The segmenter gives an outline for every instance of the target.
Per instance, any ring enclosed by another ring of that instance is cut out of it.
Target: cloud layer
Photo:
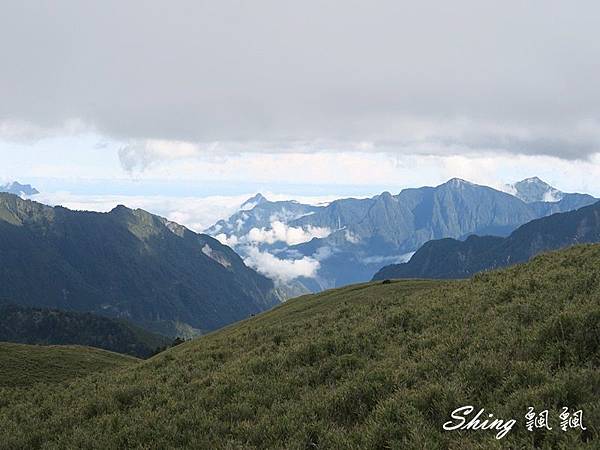
[[[271,244],[278,242],[283,242],[289,245],[295,245],[300,243],[307,242],[314,238],[323,238],[329,235],[332,231],[327,228],[309,226],[305,229],[298,227],[291,227],[286,224],[276,220],[271,223],[269,228],[252,228],[246,237],[248,242],[260,244],[264,243]]]
[[[305,256],[300,259],[281,259],[266,251],[262,251],[255,247],[250,247],[244,260],[246,264],[264,275],[277,281],[285,283],[293,280],[299,277],[306,277],[310,278],[315,277],[320,266],[320,262],[313,258]]]
[[[597,29],[600,3],[592,1],[516,1],[495,2],[466,0],[442,3],[432,0],[363,2],[331,0],[289,3],[272,0],[203,2],[150,0],[87,2],[64,0],[48,5],[37,2],[3,2],[0,8],[0,51],[4,58],[0,77],[0,132],[5,139],[48,133],[71,133],[69,123],[125,142],[118,156],[126,169],[140,171],[165,158],[186,158],[198,153],[211,155],[230,152],[372,151],[448,155],[489,150],[515,153],[552,155],[568,159],[584,158],[600,149],[600,91],[596,87],[600,74],[600,41]]]

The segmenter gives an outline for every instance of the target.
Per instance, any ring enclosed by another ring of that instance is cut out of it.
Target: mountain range
[[[171,336],[187,336],[207,332],[265,310],[279,303],[280,299],[272,281],[246,266],[236,253],[209,236],[195,233],[182,226],[142,210],[133,210],[120,205],[108,213],[74,211],[61,207],[52,207],[5,193],[0,194],[0,298],[22,306],[53,308],[70,311],[91,312],[110,317],[127,319],[147,329]]]
[[[507,237],[483,236],[472,235],[463,241],[448,238],[428,242],[417,251],[408,262],[402,264],[386,266],[376,273],[373,279],[378,280],[394,278],[465,278],[482,271],[504,267],[528,261],[532,257],[544,251],[559,249],[577,244],[600,242],[600,202],[570,212],[560,213],[532,221],[520,227]]]
[[[350,198],[337,200],[325,205],[305,205],[295,202],[270,202],[260,194],[246,202],[246,209],[204,231],[230,245],[256,269],[276,278],[278,273],[267,272],[255,255],[268,253],[282,262],[303,263],[297,267],[313,266],[313,272],[307,276],[306,271],[292,280],[288,276],[287,283],[301,284],[306,290],[315,291],[369,280],[382,266],[406,261],[427,241],[448,237],[462,240],[473,234],[507,236],[519,226],[532,220],[558,212],[570,211],[593,203],[597,200],[588,194],[563,193],[534,176],[506,187],[506,192],[455,178],[438,186],[405,189],[396,195],[386,192],[371,198],[360,199]]]

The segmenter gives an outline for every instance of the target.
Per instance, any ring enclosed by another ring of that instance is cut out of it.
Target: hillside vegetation
[[[47,345],[79,345],[95,347],[115,352],[127,354],[142,358],[150,357],[160,349],[171,344],[172,339],[146,331],[123,320],[112,319],[95,315],[90,313],[79,313],[56,310],[22,307],[15,305],[0,305],[0,341],[19,343]]]
[[[527,264],[461,281],[404,281],[358,285],[294,299],[268,312],[166,351],[129,369],[90,375],[65,386],[51,385],[33,390],[6,388],[0,390],[0,428],[5,448],[152,448],[403,449],[598,448],[600,415],[600,245],[590,245],[539,256]],[[495,440],[495,431],[443,431],[442,426],[455,408],[471,404],[503,419],[516,418],[517,426],[502,440]],[[529,406],[550,410],[552,431],[527,432],[524,417]],[[583,410],[586,430],[560,431],[558,414],[563,406]]]
[[[80,346],[44,346],[17,344],[0,342],[0,387],[19,387],[30,386],[36,383],[56,383],[63,382],[104,370],[119,368],[136,363],[138,359],[128,356],[93,348]],[[0,396],[0,406],[2,406],[3,396]],[[0,443],[0,447],[4,444]]]
[[[209,236],[195,233],[184,227],[139,209],[132,210],[120,205],[108,213],[74,211],[61,207],[52,207],[0,192],[0,296],[24,306],[97,313],[105,316],[124,318],[152,331],[169,336],[193,335],[216,329],[268,309],[280,302],[272,281],[249,268],[236,253]]]

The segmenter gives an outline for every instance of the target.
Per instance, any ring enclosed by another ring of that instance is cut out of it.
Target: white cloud
[[[237,236],[234,235],[228,236],[224,233],[220,233],[213,237],[221,242],[221,243],[230,247],[234,247],[238,245],[239,241],[237,237]]]
[[[591,156],[588,160],[569,160],[546,156],[515,155],[489,150],[474,153],[438,155],[435,146],[420,146],[417,153],[385,152],[385,148],[375,145],[368,151],[339,149],[335,152],[254,153],[248,150],[230,153],[220,159],[213,156],[193,156],[196,149],[174,141],[173,158],[162,159],[158,162],[129,163],[135,177],[123,180],[124,174],[116,154],[123,143],[110,140],[110,148],[94,148],[102,138],[99,134],[58,139],[46,139],[30,145],[0,140],[1,178],[35,184],[36,179],[51,180],[52,190],[68,189],[77,192],[76,181],[103,179],[106,183],[128,181],[130,185],[123,188],[123,192],[142,192],[142,183],[167,182],[178,185],[179,195],[189,197],[184,186],[211,186],[207,194],[219,193],[222,187],[227,194],[248,194],[248,198],[259,190],[271,200],[295,198],[305,204],[308,200],[297,195],[327,195],[327,200],[348,195],[372,196],[385,190],[395,193],[405,187],[440,184],[450,178],[457,177],[500,188],[506,183],[536,175],[564,192],[587,192],[600,196],[600,185],[596,182],[600,174],[600,155]],[[164,140],[152,149],[163,158],[172,152]],[[273,198],[266,191],[284,191],[288,194]],[[205,155],[211,152],[198,150],[198,155]],[[69,187],[60,187],[62,179]],[[48,190],[38,185],[41,191]]]
[[[31,143],[43,139],[58,136],[73,136],[94,132],[94,128],[80,119],[71,119],[65,120],[62,124],[51,126],[44,126],[31,122],[20,120],[9,119],[5,120],[0,120],[0,138],[10,142]]]
[[[558,123],[525,125],[521,122],[476,119],[464,117],[424,118],[408,115],[390,121],[388,117],[379,118],[375,126],[379,129],[375,139],[367,141],[321,138],[307,140],[258,141],[254,140],[238,141],[189,141],[158,139],[136,140],[120,149],[119,156],[122,167],[129,172],[137,171],[142,172],[156,163],[171,163],[180,160],[210,160],[221,163],[229,162],[231,158],[238,158],[244,154],[261,155],[358,154],[366,155],[379,154],[401,157],[413,155],[446,157],[459,156],[477,156],[483,153],[552,156],[567,160],[585,160],[600,151],[600,120],[579,119]]]
[[[141,172],[145,170],[154,163],[165,161],[183,159],[197,157],[203,154],[203,150],[209,153],[215,150],[218,146],[217,142],[209,144],[204,149],[197,144],[183,141],[153,140],[143,140],[141,141],[135,141],[119,149],[118,154],[121,165],[128,172]]]
[[[309,241],[314,238],[323,238],[328,236],[332,232],[327,228],[309,226],[304,229],[300,227],[291,227],[279,221],[273,221],[269,229],[263,228],[252,228],[244,238],[245,241],[251,243],[261,243],[272,244],[276,242],[284,242],[290,245],[294,245]]]
[[[333,255],[334,251],[331,247],[327,246],[322,246],[321,248],[320,246],[312,256],[315,260],[322,261],[328,258],[332,255]]]
[[[394,256],[371,256],[363,258],[361,261],[366,264],[383,264],[381,265],[396,264],[403,263],[409,261],[412,256],[413,256],[415,252],[410,252],[405,254]]]
[[[593,156],[588,160],[567,160],[549,156],[527,155],[515,155],[488,150],[477,153],[447,155],[386,153],[379,151],[368,152],[308,153],[283,153],[279,154],[245,153],[228,156],[226,165],[220,161],[193,158],[167,161],[151,166],[139,176],[141,180],[163,179],[186,180],[202,180],[206,182],[254,183],[270,188],[289,184],[291,179],[297,187],[296,195],[314,186],[320,186],[323,193],[337,193],[344,197],[343,189],[352,185],[354,193],[361,186],[363,195],[374,195],[384,190],[397,193],[401,188],[440,184],[455,176],[480,184],[501,187],[507,182],[515,181],[531,176],[538,176],[564,192],[580,191],[600,195],[600,188],[596,181],[600,173],[600,154]]]
[[[244,262],[249,266],[266,276],[281,282],[288,282],[299,277],[315,278],[320,265],[319,261],[307,256],[300,259],[280,259],[268,252],[262,251],[255,247],[250,247]]]

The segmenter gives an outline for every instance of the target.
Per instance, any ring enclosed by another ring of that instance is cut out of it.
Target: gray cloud
[[[533,1],[421,1],[250,1],[115,1],[93,2],[69,1],[43,2],[14,0],[0,5],[0,99],[0,123],[24,123],[57,130],[73,118],[108,136],[134,141],[152,139],[205,143],[219,141],[235,142],[243,149],[257,150],[246,142],[263,142],[262,150],[276,151],[294,142],[334,142],[324,149],[365,141],[387,151],[443,153],[495,149],[519,153],[552,155],[578,160],[600,150],[600,63],[600,39],[596,22],[600,12],[599,2]],[[125,167],[141,169],[161,156],[140,147],[120,152]]]

